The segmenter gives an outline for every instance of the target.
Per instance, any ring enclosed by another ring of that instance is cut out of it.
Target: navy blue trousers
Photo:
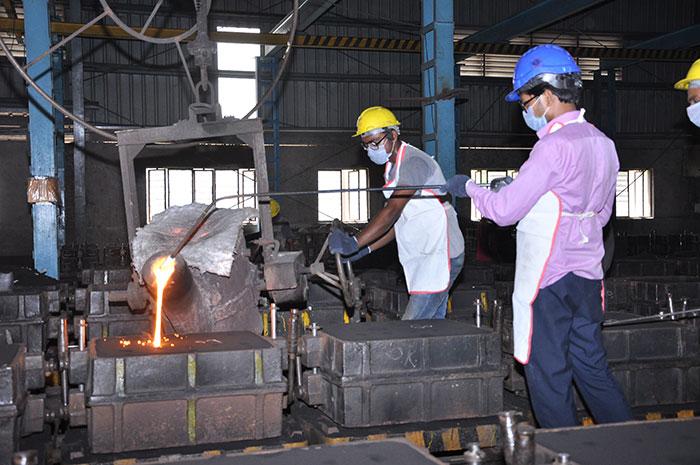
[[[525,367],[526,379],[533,412],[540,427],[547,428],[573,426],[578,425],[572,381],[576,385],[586,405],[597,423],[619,422],[631,419],[629,407],[617,382],[611,374],[602,340],[601,329],[603,316],[600,280],[591,280],[569,273],[553,284],[541,289],[533,305],[533,327],[531,352],[529,362]]]

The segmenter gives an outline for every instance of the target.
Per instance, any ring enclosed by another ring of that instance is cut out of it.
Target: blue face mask
[[[534,108],[541,97],[541,94],[530,107],[525,111],[523,111],[523,117],[525,122],[528,127],[534,131],[537,131],[546,126],[548,122],[545,116],[548,110],[548,107],[545,111],[540,117],[536,116],[534,112]]]
[[[367,149],[367,153],[372,162],[379,165],[384,165],[389,160],[390,154],[385,151],[383,145],[375,149],[369,146]]]
[[[698,127],[700,127],[700,101],[694,104],[687,107],[687,113],[689,118],[692,123]]]

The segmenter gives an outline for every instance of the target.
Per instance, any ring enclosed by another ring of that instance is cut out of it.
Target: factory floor
[[[121,465],[161,461],[168,457],[187,457],[198,458],[235,452],[269,451],[316,445],[330,445],[361,441],[376,441],[388,439],[405,439],[426,450],[445,463],[464,463],[463,450],[472,442],[480,442],[486,455],[482,464],[504,464],[499,444],[498,418],[494,416],[462,420],[421,423],[369,428],[340,428],[317,410],[298,402],[292,406],[284,417],[282,435],[277,438],[262,440],[233,442],[194,447],[185,447],[113,454],[90,454],[88,445],[86,428],[73,428],[54,436],[48,427],[40,434],[35,434],[22,439],[21,450],[35,449],[39,451],[41,456],[47,457],[47,463],[80,464],[108,464]],[[700,403],[644,407],[633,408],[634,420],[652,420],[694,417],[700,410]],[[504,391],[504,410],[515,410],[523,412],[524,419],[531,418],[528,402],[525,397]],[[579,411],[583,425],[591,424],[585,411]]]

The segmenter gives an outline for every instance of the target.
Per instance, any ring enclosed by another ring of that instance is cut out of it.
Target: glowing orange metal
[[[175,258],[168,256],[156,259],[153,264],[152,270],[156,279],[157,294],[155,323],[153,337],[153,347],[157,348],[161,347],[162,309],[164,289],[175,270]]]

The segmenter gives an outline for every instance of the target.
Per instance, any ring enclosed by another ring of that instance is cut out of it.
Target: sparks
[[[153,348],[161,348],[162,309],[164,289],[175,270],[175,258],[168,256],[159,258],[154,263],[152,269],[156,279],[157,292],[155,321],[153,337]]]

